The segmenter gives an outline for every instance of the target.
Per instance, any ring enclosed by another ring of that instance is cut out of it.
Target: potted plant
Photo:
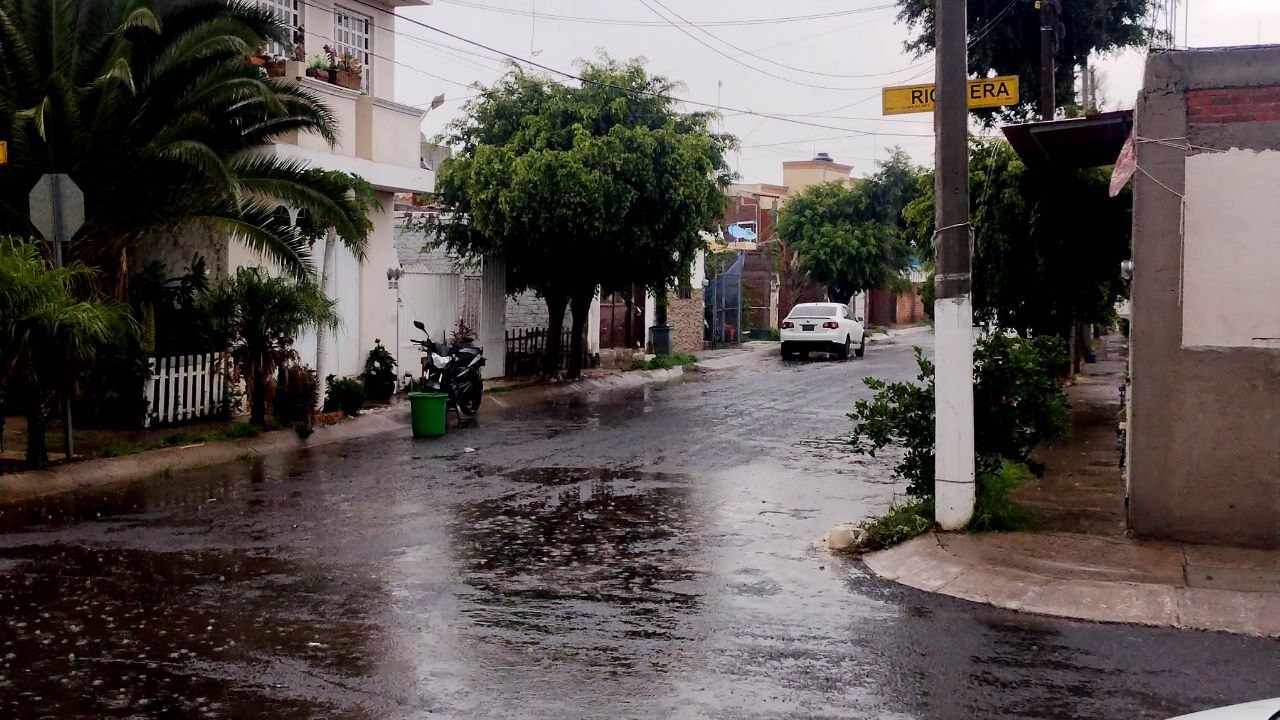
[[[327,63],[323,58],[315,57],[308,63],[306,71],[306,76],[327,82],[333,83],[332,72]]]
[[[361,63],[350,55],[344,53],[338,61],[334,75],[334,83],[345,88],[355,90],[361,90],[363,86],[362,76],[363,68]]]
[[[275,56],[273,55],[266,58],[263,66],[269,77],[285,77],[285,64],[288,59],[284,56]]]
[[[395,390],[396,374],[395,370],[397,362],[387,348],[381,343],[380,339],[375,339],[375,347],[369,352],[366,362],[364,371],[361,377],[368,397],[372,401],[382,403],[388,402]]]

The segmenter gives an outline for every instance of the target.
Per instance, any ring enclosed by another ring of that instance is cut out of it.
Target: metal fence
[[[227,352],[149,358],[151,377],[145,386],[144,395],[148,406],[143,427],[153,427],[219,415],[226,411],[227,385],[226,370]]]
[[[505,341],[505,368],[507,377],[516,377],[524,375],[532,375],[541,372],[549,333],[548,328],[533,328],[529,329],[507,331]],[[572,330],[564,330],[561,335],[560,354],[560,368],[566,367],[570,356],[571,348]],[[584,356],[583,367],[587,366],[584,344]]]
[[[742,278],[745,261],[745,253],[739,253],[734,261],[708,283],[704,290],[704,303],[705,341],[713,347],[741,343],[742,311]]]

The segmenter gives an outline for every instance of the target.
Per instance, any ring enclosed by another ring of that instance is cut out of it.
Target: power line
[[[744,109],[725,106],[687,99],[653,91],[630,88],[590,79],[525,58],[501,50],[407,16],[397,15],[399,19],[512,60],[518,63],[583,83],[604,87],[632,94],[637,94],[709,109],[750,115],[800,125],[847,132],[860,132],[868,135],[875,134],[895,137],[931,137],[933,134],[878,133],[871,131],[859,131],[849,128],[812,122]],[[346,0],[351,3],[361,5],[376,10],[381,8],[365,0]],[[407,34],[394,30],[389,31],[398,36]]]
[[[662,27],[668,23],[663,22],[580,16],[547,13],[511,8],[504,8],[466,0],[439,0],[444,3],[504,14],[570,22],[640,27]],[[827,19],[869,12],[895,7],[894,3],[831,12],[775,18],[701,21],[697,24],[708,27],[720,27],[765,25]]]
[[[800,86],[818,89],[846,91],[857,91],[871,89],[867,87],[857,87],[853,88],[814,84],[785,77],[748,63],[723,51],[692,33],[681,24],[671,20],[658,10],[649,4],[649,0],[637,0],[657,16],[666,20],[669,25],[700,44],[734,63],[769,77]],[[658,0],[653,0],[654,3],[676,17],[680,16]]]
[[[847,74],[829,73],[801,68],[786,64],[757,54],[748,49],[734,45],[711,33],[695,22],[689,20],[658,0],[653,0],[653,2],[684,23],[725,46],[733,48],[744,54],[788,70],[820,76],[836,78],[863,78],[880,77],[895,74],[905,69],[875,73],[861,74]],[[649,7],[645,0],[639,1]],[[862,88],[849,88],[855,90]]]

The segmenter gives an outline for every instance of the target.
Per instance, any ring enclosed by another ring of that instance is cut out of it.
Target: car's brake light
[[[789,321],[784,321],[781,327],[784,329],[793,329],[795,324]]]
[[[837,322],[832,321],[828,321],[823,323],[822,327],[826,329],[838,329],[839,326]]]

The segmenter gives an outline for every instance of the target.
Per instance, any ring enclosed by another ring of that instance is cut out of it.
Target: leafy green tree
[[[273,211],[281,204],[304,210],[313,223],[332,229],[360,257],[371,225],[348,177],[258,150],[291,133],[314,133],[333,143],[336,121],[317,96],[298,83],[269,77],[246,59],[267,41],[289,43],[288,33],[269,12],[253,3],[200,0],[161,3],[147,0],[0,0],[0,135],[9,138],[10,164],[0,167],[0,232],[35,236],[28,219],[28,192],[42,173],[67,172],[86,193],[85,224],[69,245],[70,256],[98,268],[123,268],[129,248],[143,237],[201,227],[226,233],[263,253],[299,279],[310,274],[309,246],[301,230]]]
[[[975,240],[973,260],[973,298],[976,321],[1025,334],[1068,335],[1073,323],[1109,322],[1116,302],[1126,291],[1119,264],[1128,257],[1131,226],[1128,196],[1109,197],[1109,173],[1102,169],[1067,170],[1027,168],[1006,141],[974,139],[971,146],[971,218]],[[921,182],[919,196],[905,209],[910,236],[918,241],[933,236],[932,181]]]
[[[225,322],[225,331],[231,340],[230,354],[240,377],[248,383],[252,423],[265,424],[270,381],[279,369],[296,362],[297,356],[292,343],[303,329],[334,330],[341,324],[335,301],[329,300],[314,281],[273,276],[259,268],[239,268],[229,281],[213,291],[208,299],[207,312]]]
[[[969,71],[973,76],[1018,75],[1022,103],[996,111],[979,111],[980,116],[993,119],[997,115],[1009,121],[1024,121],[1036,115],[1040,89],[1040,12],[1033,3],[1019,0],[967,0],[968,31],[972,44],[969,50]],[[1074,104],[1074,67],[1087,63],[1092,53],[1104,54],[1149,43],[1150,35],[1146,22],[1160,3],[1155,0],[1059,0],[1059,46],[1056,59],[1055,96],[1059,107]],[[899,20],[909,25],[912,35],[905,45],[919,57],[934,49],[935,31],[934,9],[938,0],[898,0]]]
[[[798,268],[812,280],[826,285],[830,298],[846,303],[855,293],[896,283],[911,262],[914,253],[906,235],[907,224],[902,215],[903,208],[917,191],[919,179],[924,171],[911,163],[909,156],[896,149],[888,161],[881,163],[876,173],[849,186],[841,181],[810,186],[788,199],[781,209],[775,231],[797,259]]]
[[[583,84],[571,87],[515,68],[469,103],[464,116],[450,125],[444,139],[459,150],[441,166],[437,179],[437,200],[446,212],[437,228],[441,243],[465,257],[502,256],[507,268],[507,290],[513,294],[533,289],[547,304],[550,324],[544,371],[555,372],[560,352],[559,341],[566,307],[573,311],[569,376],[578,375],[588,309],[598,287],[621,288],[636,284],[662,292],[679,281],[703,243],[699,231],[712,225],[724,210],[723,188],[730,176],[723,155],[734,139],[710,131],[711,114],[678,112],[670,95],[678,86],[665,78],[649,75],[639,60],[622,62],[607,58],[582,64]]]
[[[114,303],[81,299],[90,296],[94,273],[78,262],[57,269],[41,256],[35,245],[10,238],[0,238],[0,419],[5,407],[21,410],[27,421],[26,461],[30,467],[42,467],[48,463],[45,438],[48,419],[62,400],[74,395],[77,379],[83,375],[98,347],[105,343],[125,317],[122,307]]]

